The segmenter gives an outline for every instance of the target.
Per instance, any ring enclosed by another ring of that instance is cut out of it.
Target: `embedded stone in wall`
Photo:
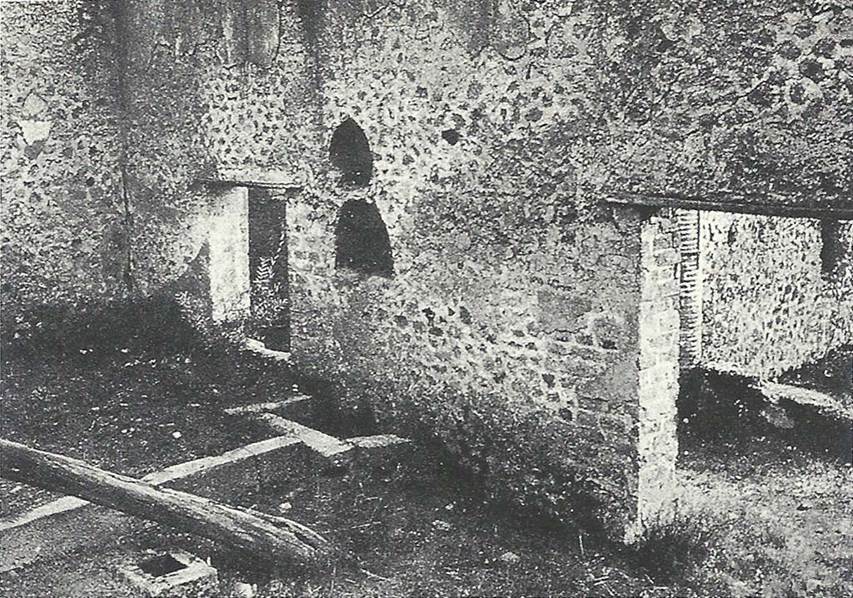
[[[28,146],[38,142],[43,142],[48,138],[52,124],[50,121],[24,119],[17,122],[18,123],[23,139]]]
[[[592,305],[590,299],[574,296],[566,296],[550,289],[542,289],[537,292],[539,311],[538,320],[543,331],[550,334],[562,332],[567,333],[577,332],[582,328],[581,317],[591,309]]]
[[[242,0],[223,0],[221,7],[222,12],[221,21],[222,26],[224,61],[226,65],[232,66],[244,63],[247,53],[247,40],[245,18]]]
[[[625,324],[621,319],[609,314],[601,314],[593,317],[590,323],[590,330],[593,341],[598,346],[604,349],[618,349],[625,335]]]
[[[254,0],[250,2],[244,2],[246,32],[247,40],[247,57],[249,61],[260,67],[267,68],[271,66],[277,55],[280,41],[279,20],[279,8],[277,0]]]
[[[48,139],[52,125],[51,121],[47,119],[47,114],[48,104],[37,92],[31,92],[26,98],[22,107],[22,114],[25,118],[18,121],[18,125],[20,129],[23,140],[29,146],[39,142],[43,142]]]
[[[526,53],[528,40],[530,35],[530,27],[525,17],[514,7],[514,3],[507,0],[501,0],[498,5],[494,22],[491,42],[496,51],[506,58],[512,60],[520,58]]]

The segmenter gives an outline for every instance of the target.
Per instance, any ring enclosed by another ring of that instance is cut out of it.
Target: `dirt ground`
[[[345,555],[330,571],[270,570],[221,551],[215,545],[159,527],[145,527],[99,552],[76,555],[0,575],[0,596],[133,596],[116,572],[118,564],[149,548],[182,547],[216,565],[221,575],[217,595],[235,595],[235,583],[251,583],[256,596],[445,596],[449,595],[624,596],[853,596],[853,499],[850,467],[731,422],[719,435],[685,433],[681,439],[682,519],[633,550],[569,527],[554,525],[507,505],[487,504],[474,481],[465,479],[440,453],[421,448],[413,460],[396,467],[313,476],[294,471],[291,483],[239,499],[239,504],[287,516],[314,527],[342,547]],[[290,372],[247,353],[145,352],[134,356],[120,348],[106,354],[83,353],[44,363],[8,361],[3,365],[1,437],[80,458],[123,473],[137,475],[204,455],[216,454],[272,434],[245,419],[224,415],[223,407],[287,397],[301,383]],[[16,484],[0,483],[0,515],[21,511],[51,496]]]
[[[732,428],[714,439],[681,438],[680,475],[683,489],[680,501],[683,519],[691,522],[689,528],[694,540],[702,543],[701,562],[688,567],[681,573],[684,580],[720,595],[745,596],[853,596],[853,467],[783,440],[766,436],[748,426]]]
[[[691,595],[683,588],[658,586],[642,569],[616,547],[573,530],[549,526],[509,508],[489,507],[465,481],[440,473],[451,469],[429,454],[405,466],[351,474],[318,477],[290,487],[271,488],[259,495],[243,497],[238,503],[284,515],[312,526],[336,543],[346,555],[329,571],[270,570],[218,550],[210,543],[157,528],[122,540],[121,545],[97,554],[38,564],[18,574],[0,575],[0,596],[133,596],[116,572],[117,565],[145,548],[180,547],[210,561],[219,569],[220,581],[217,596],[234,595],[235,583],[255,584],[258,596],[452,596],[456,595],[617,596],[662,596]]]
[[[172,464],[219,453],[271,436],[268,430],[252,421],[225,415],[224,407],[290,396],[293,377],[253,355],[217,352],[184,352],[177,354],[155,351],[134,354],[124,347],[106,353],[84,348],[75,355],[55,355],[39,361],[28,358],[3,361],[0,383],[0,437],[40,449],[61,453],[119,473],[140,476]],[[32,507],[56,497],[47,492],[0,480],[0,517]]]

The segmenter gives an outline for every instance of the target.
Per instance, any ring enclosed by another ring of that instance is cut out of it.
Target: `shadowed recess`
[[[337,127],[332,136],[329,153],[331,162],[341,173],[340,183],[344,185],[367,186],[372,176],[373,170],[373,160],[368,141],[363,131],[354,120],[348,118]]]
[[[361,199],[348,200],[341,208],[336,227],[336,268],[347,268],[364,274],[389,277],[393,274],[393,262],[387,229],[376,206]]]
[[[820,249],[821,272],[823,277],[828,278],[833,276],[840,264],[844,251],[841,241],[841,222],[836,220],[824,219],[820,221],[821,251]]]

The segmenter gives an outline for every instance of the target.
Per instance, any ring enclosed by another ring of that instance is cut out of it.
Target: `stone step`
[[[262,413],[257,416],[260,420],[264,421],[278,434],[296,439],[303,443],[329,464],[336,467],[347,467],[357,461],[359,465],[384,463],[396,463],[410,457],[413,451],[414,444],[411,440],[391,434],[385,434],[353,437],[342,440],[291,420],[269,413]]]
[[[812,389],[769,381],[759,381],[754,386],[766,403],[761,414],[769,423],[802,439],[808,443],[819,447],[847,463],[853,462],[853,409],[850,404],[832,395]]]
[[[826,393],[815,390],[797,386],[768,381],[762,381],[757,384],[758,390],[770,401],[783,407],[793,405],[799,405],[813,409],[817,413],[831,419],[853,423],[853,409],[838,398]]]
[[[298,440],[335,466],[345,466],[352,460],[355,445],[343,441],[297,422],[272,413],[261,413],[256,416],[271,427],[277,434]]]
[[[346,438],[346,442],[354,445],[359,454],[367,457],[372,460],[381,460],[390,463],[396,463],[410,458],[416,445],[409,439],[390,434],[375,435]]]

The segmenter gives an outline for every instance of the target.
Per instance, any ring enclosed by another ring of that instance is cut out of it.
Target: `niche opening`
[[[822,276],[826,279],[833,277],[840,265],[844,251],[841,241],[841,221],[825,219],[820,221],[821,251],[820,250],[821,272]]]
[[[341,174],[340,184],[361,187],[367,186],[373,174],[373,160],[368,141],[363,131],[353,119],[347,117],[335,130],[332,136],[329,152],[330,160],[335,168],[339,170]]]
[[[348,269],[368,275],[391,277],[393,273],[393,263],[388,232],[376,205],[361,199],[350,199],[340,209],[335,233],[336,259],[335,266],[339,269]]]

